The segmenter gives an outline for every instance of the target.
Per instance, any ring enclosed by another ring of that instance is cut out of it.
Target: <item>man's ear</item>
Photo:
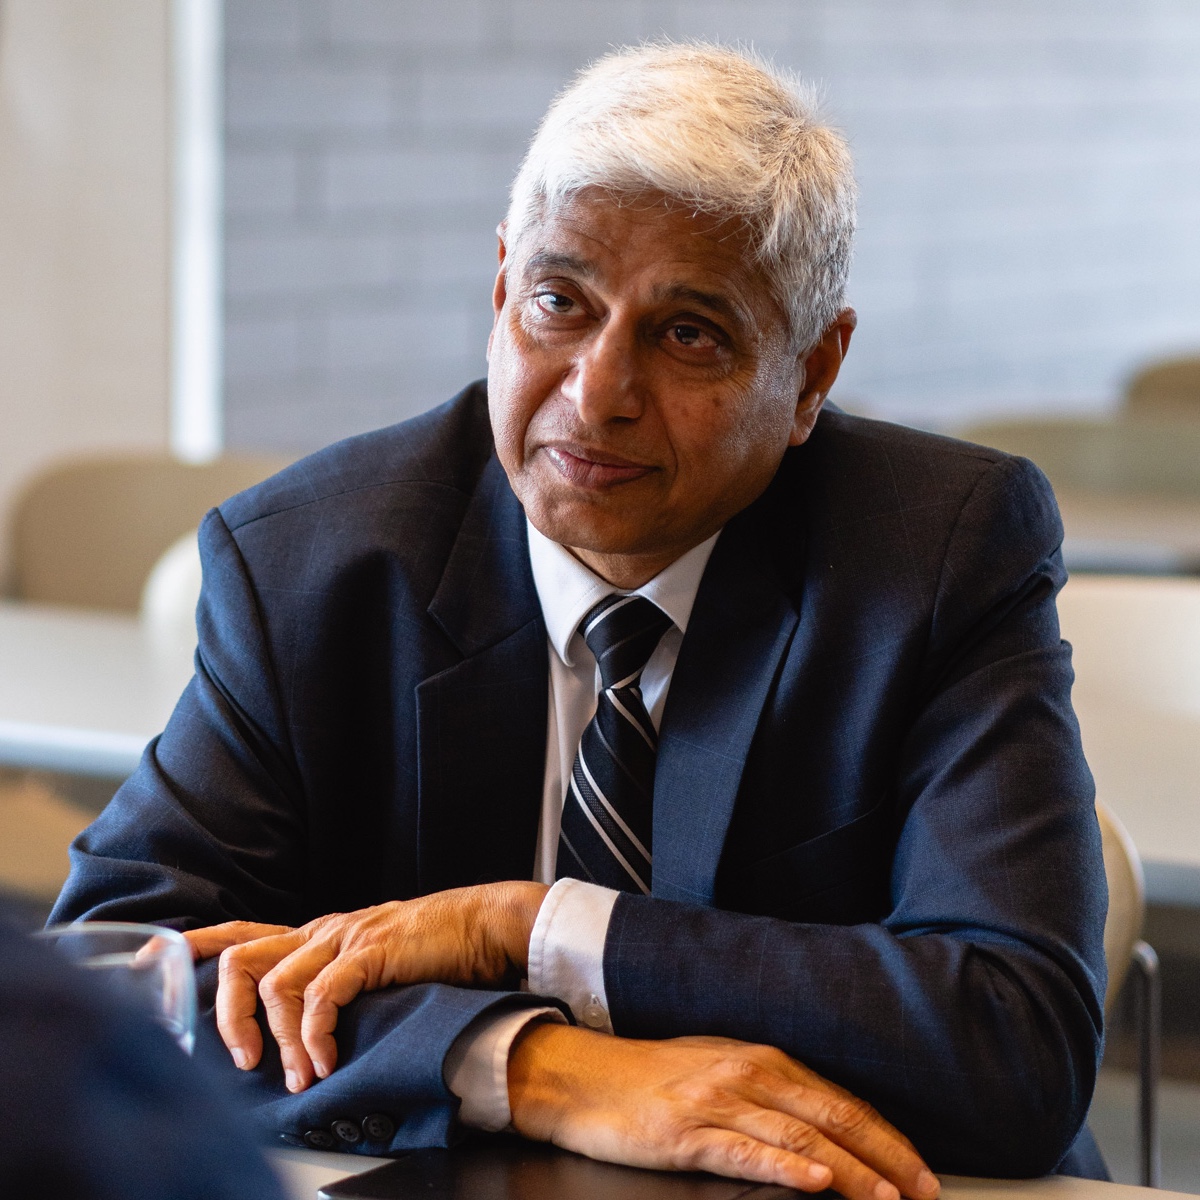
[[[788,445],[800,446],[811,434],[824,401],[838,375],[857,322],[857,316],[853,309],[847,308],[839,313],[816,344],[805,355],[800,365],[801,382],[792,430]]]
[[[500,222],[497,228],[498,248],[498,270],[494,285],[492,298],[494,317],[492,330],[489,334],[486,354],[489,359],[495,332],[495,328],[506,299],[507,288],[505,262],[507,256],[506,233],[507,220]]]

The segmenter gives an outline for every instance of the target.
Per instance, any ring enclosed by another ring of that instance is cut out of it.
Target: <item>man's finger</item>
[[[194,960],[201,960],[216,956],[231,946],[245,943],[260,938],[291,932],[291,927],[240,921],[234,921],[195,930],[187,931],[183,934],[191,946]]]
[[[261,978],[279,961],[292,950],[299,936],[293,932],[246,942],[238,942],[227,947],[220,955],[215,1012],[218,1030],[236,1065],[241,1069],[249,1070],[258,1065],[262,1053],[262,1035],[255,1017],[258,1005],[258,988]]]
[[[339,1009],[355,998],[361,991],[377,985],[371,982],[379,976],[378,966],[370,962],[370,951],[341,955],[329,963],[309,984],[305,992],[301,1036],[318,1076],[325,1079],[337,1065],[337,1047],[333,1034],[337,1023]]]
[[[829,1187],[834,1176],[828,1167],[799,1154],[759,1141],[751,1136],[720,1128],[702,1128],[691,1133],[679,1147],[678,1167],[685,1170],[702,1170],[723,1176],[793,1187],[807,1192],[817,1192]]]
[[[902,1194],[920,1200],[930,1200],[938,1194],[940,1186],[910,1142],[864,1101],[821,1080],[819,1087],[807,1080],[803,1083],[795,1083],[766,1069],[748,1076],[750,1097],[765,1109],[784,1114],[819,1132],[827,1141],[890,1182]],[[829,1156],[819,1156],[821,1161],[834,1165]],[[875,1200],[892,1200],[881,1192]]]
[[[736,1131],[828,1167],[832,1176],[831,1186],[849,1200],[900,1200],[901,1190],[896,1181],[886,1178],[807,1123],[780,1112],[749,1107],[731,1115],[729,1123]]]
[[[303,1090],[312,1083],[316,1075],[314,1064],[303,1042],[301,1028],[304,1011],[304,996],[308,985],[337,955],[337,944],[323,939],[313,939],[299,946],[273,966],[260,980],[259,989],[269,1027],[279,1047],[287,1088],[294,1093]]]
[[[876,1127],[886,1132],[892,1141],[907,1148],[916,1154],[916,1149],[910,1139],[881,1115],[868,1103],[856,1097],[849,1091],[831,1082],[781,1051],[771,1051],[777,1054],[783,1065],[782,1072],[803,1087],[828,1096],[831,1103],[838,1099],[850,1102],[850,1110],[842,1110],[840,1116],[835,1111],[829,1114],[829,1122],[853,1126],[861,1123],[861,1119],[865,1114]]]
[[[849,1152],[855,1159],[868,1165],[895,1185],[903,1195],[919,1200],[931,1200],[939,1194],[940,1185],[910,1141],[864,1101],[845,1093],[819,1094],[818,1112],[810,1119],[831,1142]]]

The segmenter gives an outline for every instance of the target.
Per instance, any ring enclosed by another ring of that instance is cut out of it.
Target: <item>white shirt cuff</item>
[[[443,1072],[448,1089],[461,1100],[459,1118],[465,1125],[491,1132],[505,1130],[512,1123],[508,1094],[508,1060],[512,1045],[518,1033],[534,1020],[551,1020],[566,1024],[566,1019],[560,1010],[550,1007],[516,1009],[495,1014],[486,1013],[472,1021],[454,1041],[444,1059]]]
[[[531,993],[563,999],[582,1026],[608,1033],[613,1033],[603,979],[603,953],[612,911],[620,892],[574,879],[561,879],[552,886],[542,902],[530,937],[528,963],[528,986]]]

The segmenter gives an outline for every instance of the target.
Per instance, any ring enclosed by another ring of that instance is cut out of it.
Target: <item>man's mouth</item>
[[[654,468],[607,452],[580,446],[559,444],[544,447],[546,454],[560,474],[569,482],[576,486],[589,489],[600,489],[640,478],[650,473]]]

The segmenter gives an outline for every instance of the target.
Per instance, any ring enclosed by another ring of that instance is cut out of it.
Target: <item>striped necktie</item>
[[[580,631],[598,663],[602,682],[595,714],[583,732],[565,797],[555,876],[580,878],[619,890],[650,893],[652,802],[657,736],[641,696],[640,677],[648,660],[671,621],[657,606],[642,596],[611,594],[592,608],[581,621]]]

